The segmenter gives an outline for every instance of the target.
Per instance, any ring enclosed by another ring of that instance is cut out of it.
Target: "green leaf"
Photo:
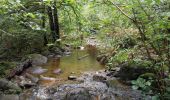
[[[152,95],[152,100],[159,100],[159,96],[157,95],[153,96]]]
[[[135,85],[131,87],[133,88],[131,89],[137,90],[139,87]]]
[[[151,86],[151,82],[147,81],[145,84],[149,86]]]

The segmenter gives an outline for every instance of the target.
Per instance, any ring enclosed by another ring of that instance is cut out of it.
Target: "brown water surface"
[[[99,70],[104,68],[103,66],[99,64],[96,60],[97,53],[97,49],[95,47],[87,46],[85,50],[76,50],[72,51],[72,54],[68,56],[64,56],[60,58],[53,58],[49,59],[47,64],[43,65],[42,68],[47,69],[48,69],[48,71],[39,75],[35,75],[42,78],[42,80],[40,82],[41,85],[53,85],[55,83],[62,84],[67,82],[71,82],[72,81],[68,81],[68,76],[72,75],[75,76],[79,76],[82,72],[89,71],[94,71]],[[53,70],[60,69],[61,69],[62,73],[60,74],[55,74]]]

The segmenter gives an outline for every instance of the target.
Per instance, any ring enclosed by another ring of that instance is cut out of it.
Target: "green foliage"
[[[76,47],[82,45],[82,40],[80,39],[80,35],[84,35],[89,36],[92,34],[97,35],[105,45],[105,49],[114,48],[117,53],[109,58],[107,66],[110,68],[122,63],[127,62],[133,65],[137,65],[147,67],[152,67],[155,76],[153,80],[156,84],[160,84],[157,88],[159,90],[155,92],[156,96],[152,98],[162,98],[167,97],[167,94],[169,94],[169,89],[163,88],[164,84],[159,83],[164,83],[165,79],[164,72],[169,74],[170,56],[170,10],[170,0],[120,0],[116,1],[110,0],[0,0],[0,58],[8,57],[12,57],[24,55],[28,53],[43,52],[46,44],[50,49],[50,46],[59,46],[59,41],[62,41],[61,45],[68,44],[68,43]],[[48,7],[52,7],[53,8],[55,4],[58,11],[60,31],[61,38],[54,43],[52,43],[52,36],[49,34],[51,29],[49,24]],[[144,73],[146,74],[141,76],[138,80],[133,82],[135,89],[139,88],[146,92],[153,90],[150,86],[151,86],[152,82],[149,78],[141,79],[152,74]],[[62,36],[64,36],[67,35],[67,39],[63,39]]]
[[[132,82],[133,86],[131,87],[134,89],[139,89],[139,88],[143,90],[145,92],[150,92],[151,90],[151,86],[152,80],[146,80],[142,78],[138,78],[137,80],[133,81]]]
[[[120,63],[123,62],[127,61],[128,59],[129,50],[122,50],[116,54],[113,59],[115,59],[115,61]]]

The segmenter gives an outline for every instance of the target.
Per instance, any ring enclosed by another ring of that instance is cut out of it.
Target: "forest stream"
[[[0,100],[170,100],[170,0],[0,0]]]
[[[138,100],[142,97],[139,91],[132,90],[130,87],[123,84],[119,82],[116,78],[107,76],[103,65],[99,64],[96,60],[97,53],[97,49],[95,47],[91,46],[90,47],[86,47],[85,50],[74,50],[70,55],[62,56],[64,57],[50,58],[48,62],[48,63],[40,67],[41,66],[36,66],[32,67],[27,70],[27,73],[31,74],[40,79],[38,83],[35,87],[28,89],[27,89],[18,97],[22,100],[81,100],[126,100],[124,99],[129,100],[135,99],[133,100]]]

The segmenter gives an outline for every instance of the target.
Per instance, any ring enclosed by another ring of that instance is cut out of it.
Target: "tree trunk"
[[[49,6],[48,9],[49,22],[51,31],[52,39],[53,43],[54,42],[58,39],[60,38],[59,29],[58,13],[57,10],[56,5],[55,1],[52,7]]]
[[[56,38],[59,39],[60,38],[59,27],[58,13],[56,5],[56,3],[54,3],[54,8],[53,6],[54,10],[53,12],[54,14],[54,27],[56,35]]]
[[[43,6],[43,12],[42,12],[44,15],[42,17],[42,28],[46,29],[45,28],[46,25],[45,24],[46,20],[45,15],[45,11],[46,8],[42,0]],[[46,34],[46,32],[44,32],[43,37],[44,41],[44,45],[45,47],[48,43],[48,40]]]

